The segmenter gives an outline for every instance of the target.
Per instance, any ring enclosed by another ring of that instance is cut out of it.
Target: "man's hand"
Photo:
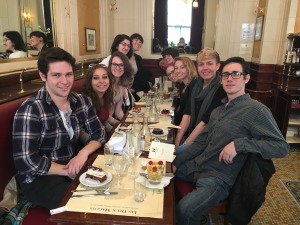
[[[83,166],[86,161],[88,157],[88,155],[84,154],[84,152],[79,151],[79,153],[75,157],[70,160],[68,164],[64,166],[64,170],[65,168],[66,170],[67,168],[69,177],[74,178],[79,172]]]
[[[236,150],[235,149],[234,143],[233,141],[231,142],[224,147],[219,156],[219,162],[223,161],[222,160],[227,164],[231,164],[233,160],[233,159],[237,154]]]

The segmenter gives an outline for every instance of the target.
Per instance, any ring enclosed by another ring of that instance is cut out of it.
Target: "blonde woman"
[[[182,119],[183,114],[187,103],[190,98],[190,95],[193,85],[194,82],[198,76],[194,62],[189,58],[187,57],[177,57],[175,58],[174,71],[175,77],[177,78],[177,82],[180,83],[179,86],[179,91],[178,95],[180,103],[179,104],[175,109],[174,118],[174,123],[175,125],[179,125]]]

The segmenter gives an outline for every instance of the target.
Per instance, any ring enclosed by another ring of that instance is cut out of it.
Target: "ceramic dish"
[[[168,131],[163,129],[163,134],[153,134],[153,129],[150,129],[151,135],[155,137],[162,137],[168,135]]]
[[[82,174],[79,178],[80,183],[83,185],[90,187],[98,187],[103,186],[109,183],[112,179],[112,174],[110,172],[106,172],[107,179],[103,182],[102,183],[99,181],[94,180],[90,178],[86,178],[86,172]]]

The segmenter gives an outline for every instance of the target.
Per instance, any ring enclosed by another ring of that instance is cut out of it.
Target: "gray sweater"
[[[287,156],[289,147],[282,135],[270,111],[266,106],[250,97],[249,94],[245,94],[232,100],[227,106],[223,105],[215,109],[212,113],[209,121],[203,131],[189,148],[174,159],[173,164],[178,168],[183,163],[192,159],[193,163],[189,163],[188,171],[195,174],[195,179],[201,177],[217,177],[221,179],[229,185],[232,186],[245,161],[247,153],[259,153],[264,159],[268,159]],[[219,154],[229,142],[233,141],[237,152],[232,164],[228,165],[223,162],[219,162]]]

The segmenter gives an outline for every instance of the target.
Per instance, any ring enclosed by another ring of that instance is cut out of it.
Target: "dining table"
[[[50,216],[49,221],[62,225],[97,224],[109,225],[113,224],[124,225],[132,224],[155,225],[175,225],[175,201],[174,182],[174,178],[171,178],[167,186],[166,186],[161,190],[153,190],[153,194],[159,194],[163,193],[161,201],[158,201],[154,204],[160,204],[157,208],[162,211],[157,213],[159,216],[154,217],[142,215],[123,215],[119,213],[111,213],[95,212],[82,208],[82,210],[73,210],[71,211],[67,209],[62,212]],[[103,157],[103,148],[100,148],[90,156],[80,171],[72,182],[67,192],[61,201],[58,207],[62,208],[69,205],[74,205],[74,201],[72,197],[74,194],[74,190],[83,189],[80,179],[83,173],[84,173],[96,162]],[[143,203],[134,201],[130,202],[130,207],[137,208],[141,207],[146,209],[149,207],[153,207],[153,205],[149,200],[144,202]],[[171,173],[172,169],[171,163],[166,162],[166,172]],[[96,197],[83,197],[85,202],[94,201]],[[140,159],[144,158],[148,160],[148,152],[146,151],[141,154]],[[114,184],[116,176],[111,169],[114,182],[106,185],[109,187]],[[119,204],[121,208],[123,201],[114,200],[114,204]],[[129,113],[127,112],[121,122],[124,123],[128,117]],[[114,128],[108,136],[108,139],[114,135]],[[122,194],[122,189],[118,190],[120,195]],[[97,198],[101,201],[101,199],[98,195]],[[103,167],[105,171],[105,166],[103,163]],[[78,201],[78,205],[80,205],[80,201]],[[114,190],[112,187],[112,193]],[[127,194],[131,196],[131,193]],[[133,198],[133,193],[131,197]]]

